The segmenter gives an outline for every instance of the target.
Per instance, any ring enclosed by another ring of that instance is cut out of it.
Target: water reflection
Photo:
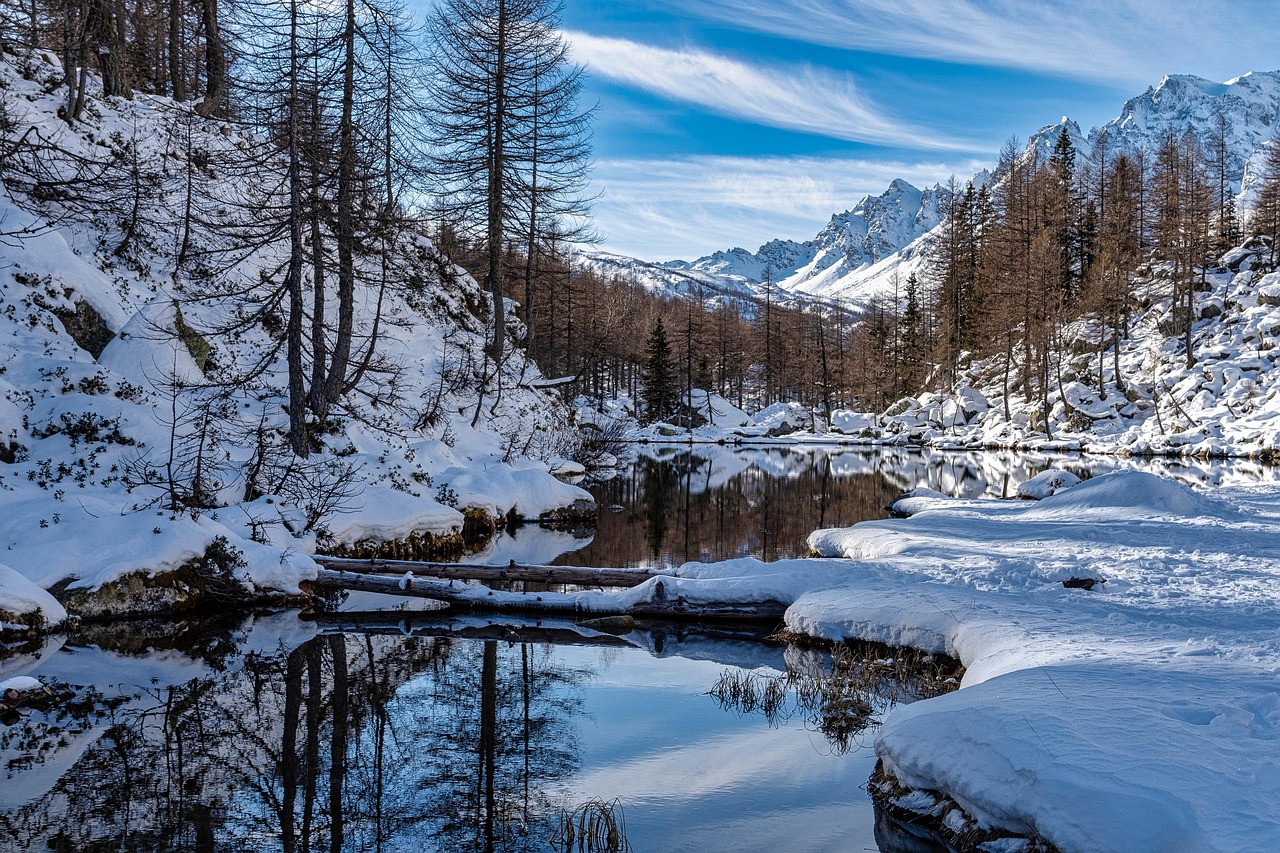
[[[51,712],[32,712],[0,731],[0,846],[7,850],[263,851],[550,851],[567,815],[582,815],[588,803],[612,804],[625,842],[638,851],[725,849],[817,851],[872,848],[875,832],[871,803],[862,788],[875,762],[871,749],[854,749],[846,755],[812,726],[724,711],[708,692],[727,670],[774,674],[813,669],[813,653],[762,644],[749,631],[705,633],[687,626],[657,626],[620,638],[577,629],[570,623],[508,625],[408,614],[357,631],[350,625],[305,626],[289,613],[249,622],[233,630],[234,652],[217,658],[158,645],[112,650],[105,634],[94,645],[50,647],[28,671],[48,682],[94,685]],[[546,636],[578,637],[574,646],[526,640]]]
[[[558,782],[576,767],[572,724],[585,671],[553,661],[546,647],[428,638],[332,634],[313,637],[287,651],[247,652],[226,668],[156,650],[135,657],[88,648],[63,648],[34,671],[47,679],[83,675],[85,659],[93,659],[100,678],[124,680],[98,686],[112,701],[80,689],[77,701],[47,714],[32,714],[2,732],[7,775],[0,820],[6,850],[192,850],[376,851],[415,843],[425,849],[492,851],[544,850]]]
[[[1061,467],[1085,478],[1124,468],[1136,468],[1171,477],[1198,487],[1269,482],[1280,478],[1279,469],[1249,460],[1138,459],[1009,451],[968,452],[899,448],[853,448],[827,445],[740,448],[711,445],[641,446],[635,462],[615,478],[590,487],[602,509],[594,536],[527,528],[497,537],[487,552],[468,559],[477,562],[552,562],[588,566],[676,565],[688,561],[713,561],[749,555],[771,560],[804,555],[806,536],[815,529],[885,517],[884,507],[902,492],[923,486],[957,497],[1012,498],[1023,481],[1050,467]]]

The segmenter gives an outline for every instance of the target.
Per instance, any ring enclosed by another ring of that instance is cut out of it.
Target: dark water
[[[1124,467],[1170,476],[1196,486],[1275,481],[1277,468],[1245,460],[1202,461],[1165,459],[1125,460],[1108,457],[1001,452],[966,452],[887,448],[872,450],[833,446],[737,448],[669,445],[639,447],[635,463],[612,479],[588,486],[602,508],[597,529],[577,535],[525,526],[513,535],[501,534],[491,547],[466,559],[478,563],[530,562],[588,566],[666,566],[751,556],[767,560],[804,556],[807,536],[816,529],[851,525],[859,521],[886,517],[886,505],[904,491],[923,486],[956,497],[1013,497],[1024,481],[1051,466],[1066,469],[1084,478]]]

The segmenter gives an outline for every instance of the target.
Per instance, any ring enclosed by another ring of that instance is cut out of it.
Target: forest
[[[98,74],[106,96],[163,95],[191,104],[193,114],[239,124],[261,144],[219,164],[204,152],[187,152],[185,209],[172,261],[191,299],[237,299],[253,306],[213,333],[234,335],[240,323],[275,324],[287,358],[291,448],[304,457],[336,402],[388,367],[378,354],[382,298],[420,273],[405,267],[404,234],[422,234],[488,289],[489,357],[500,365],[512,340],[576,395],[635,398],[643,420],[683,418],[693,389],[710,389],[748,410],[791,400],[824,414],[843,407],[880,412],[904,396],[954,385],[972,359],[999,358],[1006,404],[1012,391],[1047,408],[1061,351],[1094,351],[1098,393],[1126,385],[1118,360],[1140,280],[1165,280],[1171,304],[1167,335],[1182,338],[1189,365],[1196,295],[1219,256],[1248,238],[1263,241],[1274,269],[1280,225],[1280,145],[1271,145],[1253,209],[1237,211],[1224,117],[1209,139],[1169,134],[1155,150],[1122,150],[1102,133],[1088,151],[1077,152],[1064,127],[1050,151],[1010,139],[986,180],[943,186],[943,223],[933,234],[925,263],[860,312],[835,301],[780,299],[767,271],[756,300],[694,289],[682,299],[574,265],[573,248],[591,243],[591,107],[580,103],[583,72],[558,29],[559,4],[551,0],[447,0],[419,22],[396,0],[352,0],[332,5],[108,0],[0,0],[0,49],[53,51],[62,60],[65,122],[81,122],[90,72]],[[71,157],[51,166],[53,142],[36,133],[7,141],[0,178],[34,198],[106,206],[124,223],[116,255],[127,256],[159,173],[136,149],[110,180]],[[245,248],[281,244],[278,267],[229,288],[220,281]],[[212,198],[199,189],[205,176],[243,170],[244,196]],[[201,232],[218,250],[192,250],[193,233]],[[1082,342],[1074,322],[1084,318],[1092,339]]]

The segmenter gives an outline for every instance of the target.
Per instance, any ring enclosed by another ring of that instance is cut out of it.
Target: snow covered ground
[[[691,601],[772,599],[790,603],[786,623],[794,630],[832,639],[853,637],[953,654],[968,667],[961,691],[896,709],[885,720],[877,748],[888,772],[909,787],[944,793],[980,823],[1043,837],[1065,851],[1267,851],[1280,846],[1280,681],[1280,491],[1273,487],[1220,489],[1208,495],[1155,475],[1126,470],[1088,480],[1037,502],[913,497],[911,517],[814,532],[809,544],[820,553],[845,559],[688,564],[677,570],[676,591]],[[1090,591],[1061,585],[1072,577],[1105,580]],[[627,594],[645,596],[652,583]]]
[[[16,617],[37,604],[51,624],[66,614],[10,577],[14,572],[44,590],[67,581],[74,589],[93,589],[135,573],[158,575],[199,556],[220,536],[245,557],[238,576],[253,593],[289,593],[314,572],[316,548],[393,540],[412,534],[455,535],[467,508],[531,519],[590,500],[589,493],[554,479],[548,463],[562,455],[571,432],[568,410],[555,396],[534,387],[541,375],[518,351],[497,368],[483,356],[488,308],[476,282],[438,255],[425,237],[406,226],[390,252],[398,276],[382,297],[362,287],[355,324],[367,330],[376,303],[383,312],[377,357],[362,386],[337,403],[306,463],[284,451],[286,362],[262,286],[278,271],[278,244],[240,250],[221,228],[249,227],[234,217],[270,194],[271,164],[247,166],[245,152],[259,144],[239,128],[203,118],[166,98],[142,94],[130,100],[90,97],[83,120],[70,126],[55,114],[65,97],[56,58],[40,52],[0,61],[0,104],[6,117],[4,141],[41,139],[41,154],[13,154],[0,176],[22,173],[29,155],[53,173],[74,174],[79,162],[101,171],[100,180],[77,182],[71,196],[33,199],[18,179],[0,185],[0,557],[0,609]],[[191,170],[203,215],[189,234],[194,261],[174,269]],[[112,181],[137,184],[147,203],[130,206]],[[249,294],[235,300],[209,296],[220,287]],[[260,310],[261,323],[242,320]]]

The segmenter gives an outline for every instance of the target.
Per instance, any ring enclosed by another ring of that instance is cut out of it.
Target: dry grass
[[[788,672],[780,674],[726,669],[708,693],[724,708],[747,714],[760,713],[774,727],[794,718],[803,719],[806,726],[824,735],[836,753],[845,753],[858,744],[858,735],[877,722],[876,713],[902,701],[911,701],[948,692],[959,684],[960,667],[949,658],[869,643],[827,645],[825,652],[809,643],[804,646],[792,642],[788,650]]]

